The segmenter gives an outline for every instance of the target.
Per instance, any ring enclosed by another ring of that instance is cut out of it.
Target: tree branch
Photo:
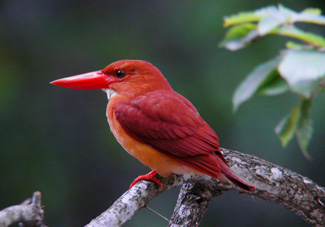
[[[292,211],[313,226],[325,226],[325,188],[318,185],[308,178],[289,170],[256,157],[225,149],[221,149],[225,157],[234,171],[248,182],[256,187],[256,191],[246,192],[239,188],[229,183],[221,182],[210,177],[206,176],[187,175],[179,176],[175,175],[161,180],[164,185],[164,189],[158,189],[154,183],[146,181],[142,181],[138,183],[131,189],[126,192],[107,210],[88,224],[87,227],[120,226],[132,218],[135,213],[152,199],[167,190],[183,184],[184,183],[189,183],[182,188],[174,213],[171,219],[170,226],[179,226],[179,215],[184,215],[184,207],[188,207],[188,199],[181,198],[190,198],[191,201],[205,201],[201,206],[198,202],[193,209],[198,210],[202,215],[196,216],[187,215],[187,218],[194,223],[198,224],[211,199],[213,196],[220,195],[223,191],[232,190],[248,193],[256,197],[275,202],[284,206]],[[198,188],[204,186],[200,193],[199,197],[196,197],[199,191]],[[193,196],[185,196],[192,193]],[[191,190],[197,192],[193,194]]]
[[[3,227],[9,226],[13,224],[20,223],[20,226],[25,227],[46,227],[43,222],[44,216],[44,212],[42,208],[42,199],[41,194],[38,190],[37,192],[34,192],[33,197],[32,199],[28,199],[23,202],[23,203],[19,205],[15,205],[4,209],[0,211],[0,226]]]
[[[183,185],[180,191],[178,199],[173,214],[169,223],[169,227],[181,227],[179,226],[187,227],[191,227],[199,225],[213,197],[217,196],[222,195],[222,190],[216,190],[210,187],[211,185],[203,184],[200,182],[195,183],[187,183]]]
[[[165,191],[183,184],[177,202],[175,209],[170,221],[169,226],[198,226],[209,204],[213,197],[221,195],[224,191],[235,190],[253,195],[282,205],[289,209],[313,226],[325,226],[325,188],[318,185],[308,178],[300,175],[294,172],[251,155],[246,155],[239,152],[222,149],[223,152],[232,169],[245,180],[256,187],[256,190],[249,192],[244,191],[230,183],[221,182],[205,175],[199,176],[190,174],[181,176],[174,175],[168,178],[160,178],[164,186],[162,190],[152,182],[144,181],[137,183],[134,187],[123,194],[111,207],[89,223],[87,227],[121,226],[126,222],[131,219],[136,212],[143,207],[153,198],[159,195]],[[0,226],[7,226],[21,222],[21,226],[35,226],[45,227],[43,222],[44,214],[41,203],[41,192],[35,192],[32,199],[27,200],[20,205],[12,206],[0,211]]]

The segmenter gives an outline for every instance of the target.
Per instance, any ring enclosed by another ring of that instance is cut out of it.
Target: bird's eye
[[[125,72],[123,70],[119,70],[116,72],[116,76],[119,78],[123,78],[125,76]]]

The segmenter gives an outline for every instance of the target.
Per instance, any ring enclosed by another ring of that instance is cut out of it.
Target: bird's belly
[[[152,147],[148,145],[138,141],[128,135],[115,118],[113,113],[110,117],[108,114],[108,119],[110,126],[112,132],[117,140],[123,147],[127,152],[136,158],[142,163],[147,166],[156,171],[163,177],[167,177],[174,173],[179,174],[183,174],[193,172],[197,172],[179,162],[175,159],[158,151]]]

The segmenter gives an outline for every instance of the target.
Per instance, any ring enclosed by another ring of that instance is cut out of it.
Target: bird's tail
[[[236,175],[228,166],[223,166],[221,171],[222,173],[226,178],[237,186],[247,191],[254,190],[255,188],[255,187],[249,184]]]
[[[216,162],[222,164],[220,165],[221,169],[221,172],[223,176],[237,186],[247,191],[253,190],[256,188],[243,180],[232,171],[229,166],[226,160],[222,154],[220,151],[220,153],[216,153],[211,157],[211,153],[209,156],[213,159],[215,159]]]
[[[211,153],[207,155],[200,155],[186,159],[179,159],[179,161],[192,168],[198,171],[202,174],[205,174],[222,181],[226,181],[226,182],[230,181],[236,185],[237,186],[247,191],[253,190],[256,188],[255,187],[244,181],[231,170],[227,162],[221,153]]]

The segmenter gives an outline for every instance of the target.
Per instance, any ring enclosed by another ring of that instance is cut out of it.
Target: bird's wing
[[[214,131],[209,126],[200,116],[195,108],[187,99],[175,92],[156,92],[158,91],[139,96],[131,100],[117,103],[113,108],[116,118],[126,132],[134,138],[149,144],[159,151],[183,158],[198,155],[207,154],[213,152],[217,153],[226,162],[220,152],[218,137]]]

